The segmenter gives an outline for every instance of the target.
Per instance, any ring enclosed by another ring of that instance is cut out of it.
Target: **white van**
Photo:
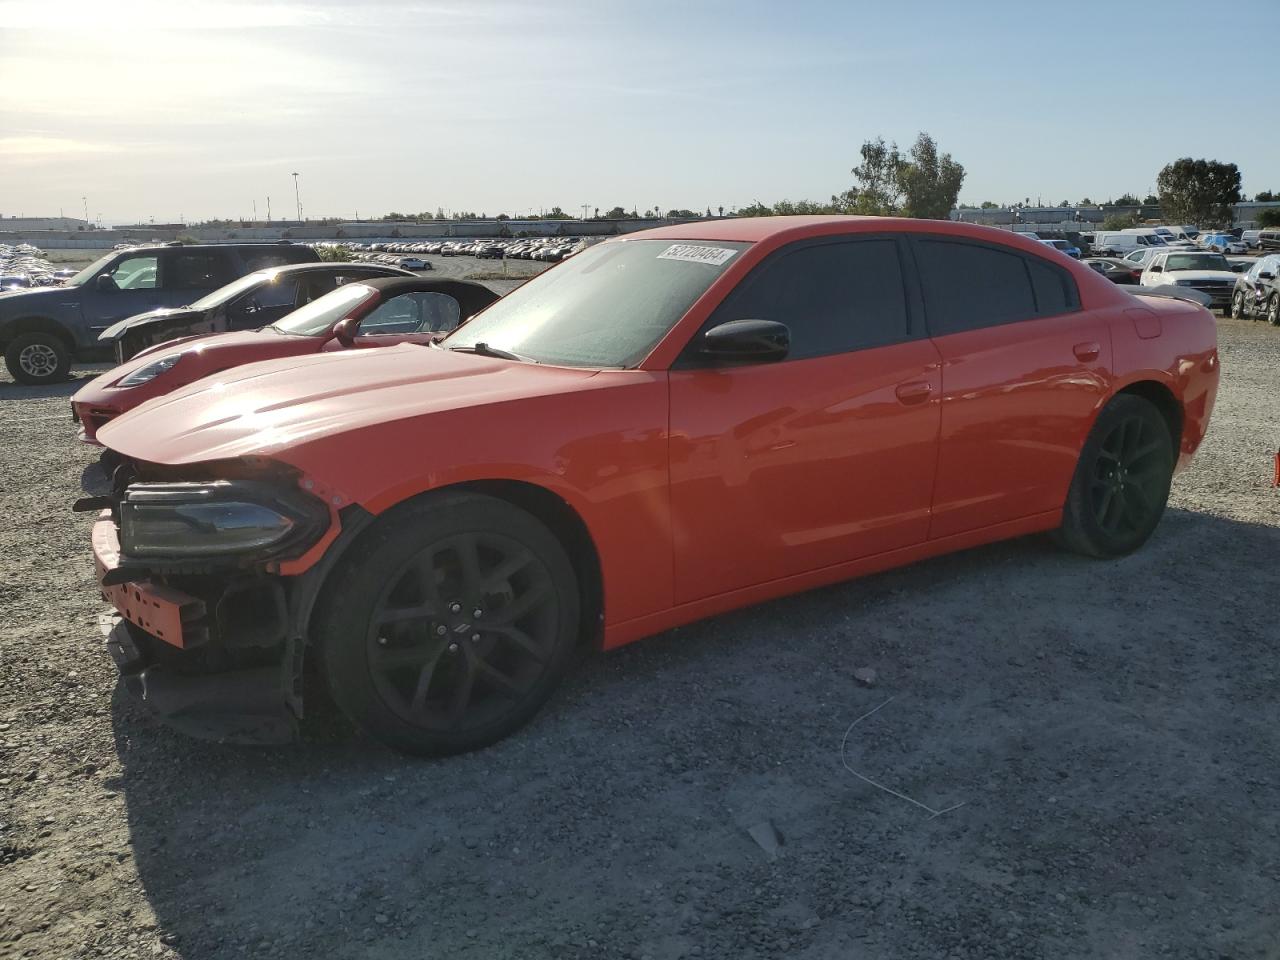
[[[1093,244],[1093,254],[1099,256],[1122,256],[1136,249],[1147,247],[1167,247],[1164,239],[1149,228],[1133,228],[1120,231],[1098,231]]]

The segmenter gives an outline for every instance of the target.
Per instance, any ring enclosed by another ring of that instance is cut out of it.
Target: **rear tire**
[[[1175,462],[1174,446],[1167,423],[1157,408],[1149,401],[1137,396],[1122,394],[1115,397],[1100,414],[1083,447],[1064,507],[1062,524],[1055,536],[1060,545],[1074,552],[1098,558],[1118,557],[1133,552],[1153,534],[1165,510]]]
[[[1280,326],[1280,293],[1273,293],[1269,299],[1266,311],[1267,320],[1274,326]]]
[[[44,332],[19,334],[10,342],[5,352],[5,360],[8,371],[17,382],[27,385],[45,385],[61,382],[67,379],[71,364],[71,354],[64,341],[56,334]]]
[[[536,518],[504,500],[473,494],[435,494],[394,510],[365,536],[331,574],[328,602],[316,612],[314,634],[333,699],[355,723],[386,744],[409,754],[439,756],[479,749],[504,738],[528,722],[549,697],[567,669],[578,637],[579,589],[572,564],[557,538]]]

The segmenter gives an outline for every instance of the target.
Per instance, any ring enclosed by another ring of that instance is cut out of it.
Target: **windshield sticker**
[[[658,259],[676,260],[703,263],[715,266],[721,266],[739,251],[732,249],[709,246],[686,244],[674,244],[658,255]]]

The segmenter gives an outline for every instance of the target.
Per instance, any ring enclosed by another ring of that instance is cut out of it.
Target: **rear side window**
[[[806,245],[763,263],[716,312],[710,325],[741,319],[762,319],[786,323],[791,333],[790,360],[830,355],[900,342],[908,338],[908,319],[901,265],[896,241],[889,239],[866,239]]]
[[[1078,295],[1074,282],[1066,272],[1044,260],[975,243],[925,239],[916,242],[916,255],[931,334],[939,336],[1062,313],[1078,308]]]
[[[164,254],[164,266],[163,285],[166,290],[213,290],[230,282],[235,276],[225,254],[218,251],[193,251],[189,252],[172,252]]]

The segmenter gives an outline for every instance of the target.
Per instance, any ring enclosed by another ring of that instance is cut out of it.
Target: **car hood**
[[[337,351],[248,364],[207,378],[143,404],[102,428],[96,436],[104,445],[127,456],[154,463],[177,464],[278,453],[320,437],[456,408],[511,401],[574,389],[598,370],[552,367],[406,344],[394,347]]]
[[[0,304],[9,307],[15,306],[15,302],[30,303],[32,298],[41,298],[49,300],[59,299],[68,291],[76,288],[61,286],[51,286],[40,288],[27,288],[0,292]]]
[[[109,326],[99,336],[99,341],[114,341],[123,335],[127,330],[143,326],[162,323],[167,320],[180,320],[185,321],[203,316],[204,311],[183,307],[181,308],[167,308],[150,311],[127,318]]]

